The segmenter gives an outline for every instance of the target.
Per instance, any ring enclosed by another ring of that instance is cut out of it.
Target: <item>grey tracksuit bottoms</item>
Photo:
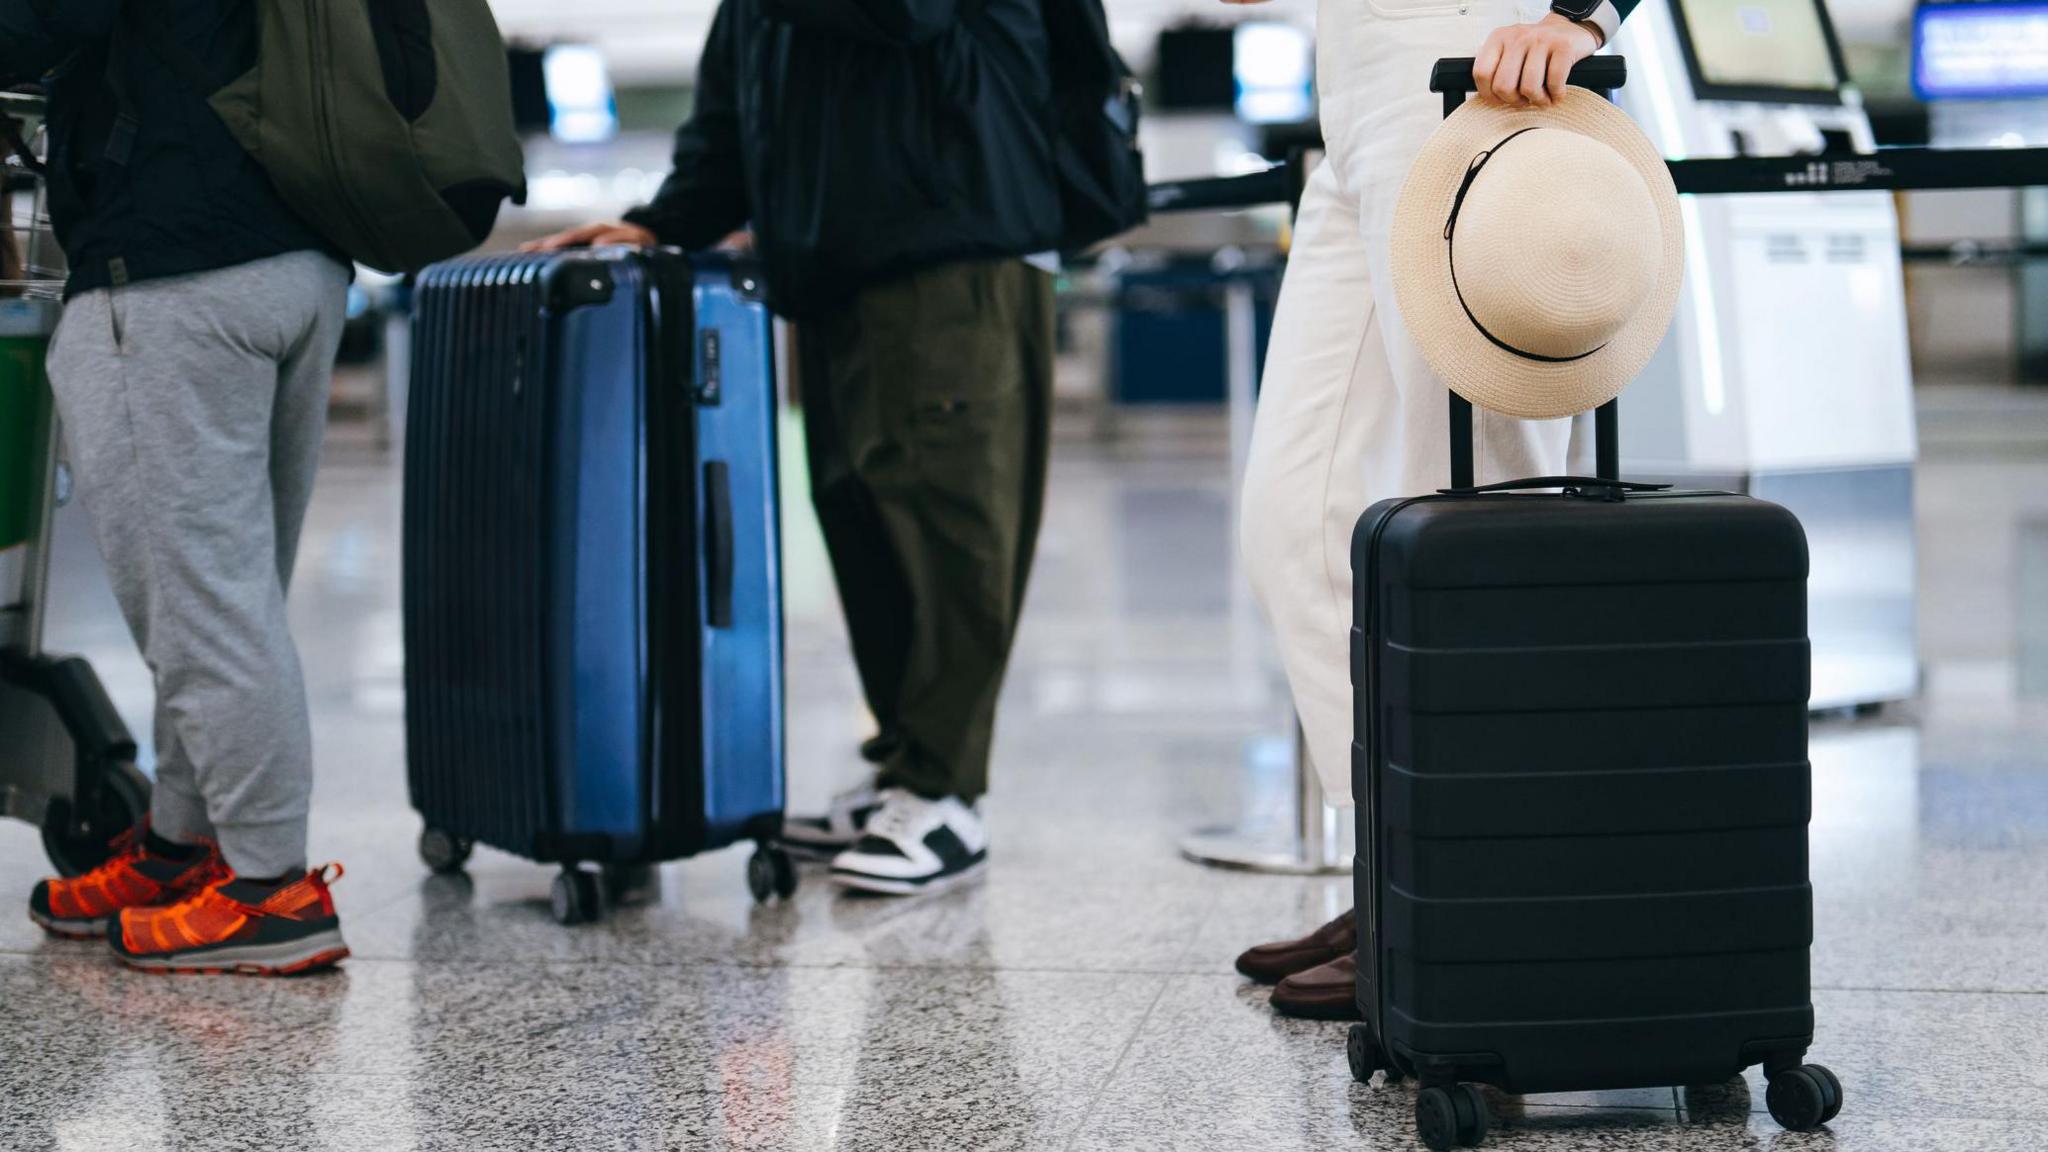
[[[48,363],[73,468],[124,616],[155,679],[158,766],[151,817],[155,832],[182,843],[214,837],[237,874],[265,878],[305,865],[311,770],[310,723],[301,666],[287,623],[285,598],[323,436],[333,362],[344,321],[348,272],[319,252],[298,252],[217,271],[83,293],[68,302]]]

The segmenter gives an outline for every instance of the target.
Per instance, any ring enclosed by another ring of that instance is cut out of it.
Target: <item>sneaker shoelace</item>
[[[908,792],[899,791],[887,795],[883,806],[868,823],[867,833],[893,841],[911,839],[933,806],[931,802]]]
[[[319,901],[327,886],[342,876],[343,868],[334,862],[309,871],[306,878],[282,886],[254,905],[229,896],[226,890],[236,877],[224,866],[218,867],[206,885],[189,898],[161,908],[145,910],[131,918],[128,925],[134,935],[165,949],[194,947],[226,938],[250,920],[271,915],[292,915]],[[303,887],[309,889],[303,899],[286,899]],[[170,936],[166,929],[174,929],[182,939]]]
[[[115,836],[109,843],[109,856],[91,870],[52,886],[63,889],[66,903],[79,901],[89,894],[95,895],[103,902],[117,906],[131,904],[144,899],[167,884],[142,872],[139,865],[152,858],[146,847],[146,824],[139,824]],[[194,879],[202,884],[212,881],[219,875],[218,857],[209,851],[205,855],[204,865],[208,868]],[[157,885],[157,889],[138,889],[137,884]],[[201,860],[193,860],[185,868],[200,864]],[[179,872],[181,879],[188,872]]]
[[[183,900],[159,908],[134,910],[123,922],[131,941],[156,950],[169,951],[195,947],[224,939],[257,914],[255,910],[225,895],[223,888],[233,879],[223,874],[213,878],[206,886]]]

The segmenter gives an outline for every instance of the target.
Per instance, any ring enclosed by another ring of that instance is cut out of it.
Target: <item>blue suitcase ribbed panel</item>
[[[463,829],[492,844],[524,847],[546,824],[552,793],[546,777],[543,700],[538,508],[542,483],[545,411],[530,361],[541,343],[539,261],[483,261],[436,267],[419,284],[406,458],[404,543],[409,775],[414,803],[437,826]]]

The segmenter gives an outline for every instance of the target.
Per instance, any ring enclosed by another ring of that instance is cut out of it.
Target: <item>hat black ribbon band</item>
[[[1543,355],[1515,347],[1491,333],[1474,315],[1462,294],[1455,267],[1455,250],[1452,241],[1457,221],[1468,193],[1479,173],[1497,151],[1518,136],[1537,129],[1536,125],[1511,134],[1476,156],[1469,165],[1452,204],[1443,232],[1447,247],[1447,265],[1451,276],[1454,292],[1463,311],[1475,329],[1495,346],[1520,358],[1543,363],[1569,363],[1589,357],[1607,346],[1606,342],[1580,354],[1561,357]]]

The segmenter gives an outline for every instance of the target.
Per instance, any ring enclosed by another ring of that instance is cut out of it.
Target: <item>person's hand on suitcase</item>
[[[1534,23],[1508,25],[1492,31],[1476,55],[1473,68],[1476,92],[1481,100],[1513,106],[1531,105],[1550,106],[1564,97],[1571,67],[1600,48],[1600,35],[1589,26],[1553,12]]]
[[[627,223],[596,223],[571,228],[521,245],[522,252],[545,252],[572,248],[622,245],[638,247],[652,247],[658,245],[658,239],[652,231],[638,225]]]

